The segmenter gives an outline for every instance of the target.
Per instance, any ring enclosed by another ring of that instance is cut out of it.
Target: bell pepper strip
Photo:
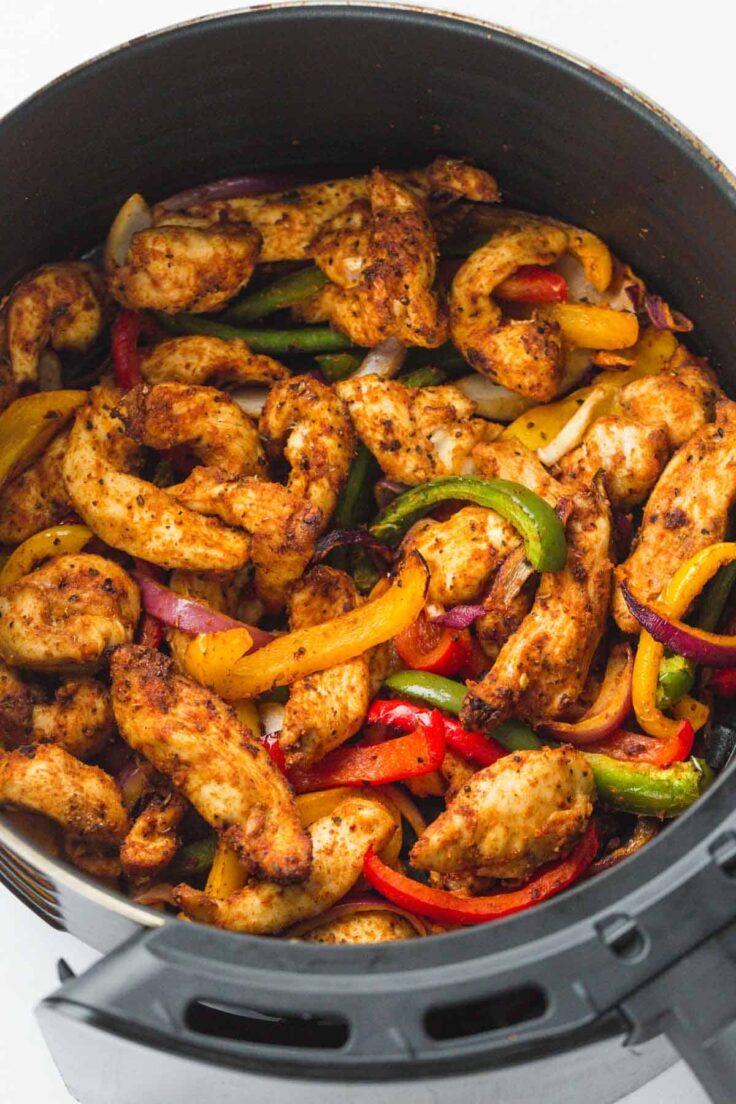
[[[142,382],[138,344],[141,328],[141,319],[139,313],[133,310],[123,309],[116,316],[111,326],[111,352],[114,374],[119,387],[127,391]]]
[[[663,656],[660,664],[656,694],[656,707],[661,711],[672,708],[692,689],[695,678],[695,665],[689,660],[679,655]]]
[[[284,276],[261,289],[246,296],[222,313],[221,318],[228,324],[243,325],[259,319],[278,310],[284,309],[308,299],[322,289],[329,281],[328,277],[314,264]]]
[[[506,893],[475,897],[464,897],[420,883],[399,872],[391,870],[370,850],[364,859],[363,874],[370,885],[389,900],[405,909],[441,922],[468,925],[498,919],[529,908],[565,889],[579,877],[595,858],[598,848],[596,828],[591,824],[575,847],[567,857],[541,870],[523,887]]]
[[[610,756],[586,751],[585,755],[593,770],[599,798],[607,807],[627,813],[666,818],[680,815],[699,798],[713,779],[713,773],[704,761],[697,759],[673,763],[670,767],[658,768],[650,764],[616,759]]]
[[[627,348],[635,344],[639,336],[639,323],[636,313],[582,303],[569,303],[560,302],[539,306],[538,315],[544,321],[555,322],[559,325],[564,339],[569,345],[592,349],[615,350]]]
[[[429,574],[419,553],[410,552],[400,564],[397,573],[383,593],[357,608],[318,625],[284,634],[254,653],[239,660],[227,670],[218,670],[213,689],[228,700],[255,697],[278,686],[289,685],[298,679],[344,662],[395,636],[416,618],[424,604]]]
[[[501,300],[529,304],[560,303],[568,301],[568,285],[564,277],[553,270],[540,265],[523,265],[494,288],[494,297]]]
[[[691,755],[694,738],[694,728],[688,718],[677,722],[676,731],[670,736],[664,739],[649,736],[620,729],[595,744],[591,744],[587,750],[621,760],[639,763],[648,763],[661,768],[667,767],[672,763],[684,761]]]
[[[542,741],[528,725],[518,720],[511,719],[498,726],[493,730],[493,736],[508,751],[537,750],[543,747],[548,741]]]
[[[181,847],[173,860],[169,869],[172,880],[187,880],[204,874],[211,868],[217,851],[218,843],[218,835],[213,831],[210,835]]]
[[[348,378],[356,372],[362,363],[363,357],[352,352],[317,355],[315,359],[324,377],[332,384]]]
[[[203,686],[213,688],[226,671],[236,662],[250,652],[253,646],[253,638],[246,627],[221,631],[201,633],[194,636],[179,653],[179,661],[185,674]]]
[[[382,785],[436,770],[442,763],[446,746],[441,713],[432,711],[426,724],[423,717],[418,717],[416,727],[411,734],[378,744],[358,745],[339,748],[325,756],[320,762],[305,770],[292,769],[286,773],[295,792],[299,793],[336,786]]]
[[[224,340],[243,340],[253,352],[279,356],[303,353],[339,352],[352,348],[353,344],[348,337],[326,325],[317,325],[291,329],[269,329],[236,327],[196,315],[185,314],[167,315],[156,311],[156,317],[167,332],[219,337]]]
[[[689,695],[685,695],[673,708],[673,713],[676,718],[682,721],[689,721],[696,733],[706,726],[710,717],[711,711],[708,705],[693,698]]]
[[[721,567],[704,589],[696,620],[698,627],[703,630],[712,632],[716,630],[720,619],[736,580],[736,560]]]
[[[464,758],[485,766],[491,765],[507,753],[507,749],[491,737],[465,729],[456,719],[440,715],[447,746]],[[427,724],[431,715],[431,709],[403,700],[374,700],[366,717],[366,724],[381,724],[405,732],[412,732],[420,721]]]
[[[446,380],[447,376],[446,372],[441,368],[433,365],[425,365],[413,369],[397,376],[397,381],[408,387],[421,388],[442,384]]]
[[[567,550],[563,523],[551,505],[527,488],[515,482],[499,479],[485,480],[470,476],[451,476],[437,479],[412,488],[397,497],[380,515],[372,527],[373,533],[393,547],[397,546],[412,524],[440,503],[450,499],[469,501],[494,510],[512,524],[522,536],[527,557],[536,570],[548,572],[560,570],[565,565]]]
[[[712,674],[709,684],[715,694],[722,697],[729,697],[736,696],[736,668],[724,668],[716,671]]]
[[[78,553],[92,539],[93,533],[87,526],[75,524],[61,524],[41,531],[34,534],[22,543],[13,551],[0,572],[0,589],[7,588],[32,571],[47,558],[58,555]]]
[[[423,610],[414,622],[394,638],[394,645],[401,661],[410,669],[438,674],[449,677],[458,674],[470,661],[472,654],[472,645],[469,630],[454,630],[431,621]]]
[[[458,716],[468,689],[462,683],[437,675],[409,670],[403,670],[393,673],[384,680],[384,686],[403,697]]]
[[[15,400],[0,415],[0,487],[4,486],[42,454],[50,441],[54,437],[77,408],[87,401],[88,393],[82,390],[59,390],[38,392]]]

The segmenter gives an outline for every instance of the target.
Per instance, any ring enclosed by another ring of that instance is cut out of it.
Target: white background
[[[449,0],[439,4],[426,0],[424,7],[445,8],[495,21],[574,52],[617,74],[662,104],[705,141],[726,164],[736,169],[736,129],[733,123],[734,20],[729,0],[618,0]],[[137,35],[180,21],[221,10],[219,4],[200,0],[125,0],[121,3],[103,3],[93,0],[0,0],[0,116],[49,80],[94,55]],[[56,986],[55,963],[63,955],[78,973],[95,955],[71,937],[55,934],[0,888],[0,1103],[5,1104],[70,1104],[68,1097],[46,1052],[31,1012],[38,1000]],[[705,1104],[705,1097],[688,1071],[680,1065],[631,1097],[625,1104]],[[154,1097],[140,1104],[157,1104]]]

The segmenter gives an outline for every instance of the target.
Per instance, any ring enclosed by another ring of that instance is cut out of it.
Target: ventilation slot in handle
[[[545,1014],[548,1004],[546,995],[539,987],[526,986],[476,1001],[437,1007],[429,1011],[425,1017],[425,1027],[429,1036],[438,1041],[455,1039],[503,1029],[540,1018]]]
[[[186,1023],[188,1028],[198,1033],[221,1038],[267,1045],[297,1047],[308,1049],[340,1049],[346,1044],[350,1033],[348,1022],[345,1018],[335,1015],[274,1013],[252,1008],[236,1008],[205,1000],[194,1000],[187,1006]]]

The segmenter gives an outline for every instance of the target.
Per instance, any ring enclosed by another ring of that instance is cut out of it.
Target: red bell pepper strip
[[[479,733],[467,730],[454,718],[441,715],[444,734],[447,746],[464,758],[485,766],[491,765],[500,758],[508,754],[508,750],[493,738]],[[432,710],[404,700],[377,700],[372,703],[366,719],[366,724],[382,724],[400,731],[411,732],[421,723],[428,724]]]
[[[736,668],[722,668],[715,671],[712,675],[710,681],[710,686],[717,695],[725,697],[736,696]]]
[[[468,630],[452,629],[432,622],[423,611],[414,622],[394,638],[395,647],[403,663],[410,669],[429,672],[450,677],[460,672],[472,658],[472,640]]]
[[[439,768],[445,755],[445,741],[442,715],[438,711],[432,710],[427,721],[420,717],[411,734],[378,744],[360,744],[336,749],[313,766],[304,770],[294,769],[286,772],[295,792],[300,793],[340,786],[381,785],[429,773]]]
[[[386,866],[373,851],[369,851],[364,860],[363,875],[372,887],[393,903],[414,913],[445,923],[468,925],[500,918],[530,908],[564,889],[577,879],[592,862],[598,850],[598,841],[595,826],[591,823],[580,841],[567,857],[542,869],[522,888],[505,893],[475,897],[464,897],[420,883]]]
[[[568,287],[565,278],[560,274],[542,266],[532,265],[525,265],[520,267],[495,288],[494,296],[502,300],[529,304],[566,302],[568,298]]]
[[[111,328],[111,350],[114,373],[119,387],[127,391],[143,381],[137,345],[141,327],[141,318],[137,311],[121,310],[113,321]]]
[[[598,743],[585,746],[585,752],[600,753],[616,759],[634,762],[651,764],[661,768],[686,760],[691,755],[695,733],[690,720],[683,720],[675,734],[666,738],[658,738],[619,729]]]
[[[274,732],[261,737],[261,741],[269,755],[274,763],[282,772],[286,773],[286,760],[285,755],[279,743],[279,732]]]

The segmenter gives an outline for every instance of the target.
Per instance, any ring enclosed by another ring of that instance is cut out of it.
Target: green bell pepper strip
[[[170,316],[155,311],[157,319],[166,330],[173,333],[212,336],[227,340],[243,339],[254,352],[278,356],[301,353],[338,352],[351,347],[352,343],[349,338],[325,325],[317,325],[291,329],[267,329],[234,327],[218,321],[200,316],[182,313]]]
[[[706,588],[698,611],[697,624],[700,629],[710,632],[716,631],[718,623],[736,578],[736,561],[722,566]]]
[[[338,382],[352,376],[358,369],[364,357],[362,351],[360,355],[353,352],[346,352],[320,355],[315,357],[320,369],[325,377],[331,382]]]
[[[454,680],[435,674],[410,670],[402,670],[392,674],[384,680],[384,685],[396,693],[411,700],[437,708],[457,716],[460,712],[467,690],[465,685]]]
[[[501,479],[486,480],[470,476],[450,476],[433,480],[410,489],[400,495],[381,513],[371,529],[374,535],[393,547],[397,546],[412,524],[438,504],[449,499],[465,500],[493,509],[512,524],[523,538],[527,558],[536,570],[544,572],[558,571],[564,566],[567,554],[564,526],[554,509],[544,500],[521,484]]]
[[[171,864],[171,872],[181,879],[194,877],[206,873],[212,865],[218,843],[218,837],[216,833],[212,833],[211,835],[188,844],[180,848]]]
[[[666,710],[677,704],[692,688],[695,678],[695,666],[691,661],[681,656],[673,654],[663,657],[660,664],[656,695],[656,705],[659,710]]]
[[[419,388],[441,384],[447,378],[445,373],[441,368],[430,365],[425,365],[413,369],[403,374],[397,375],[397,382],[400,382],[406,386]]]
[[[317,266],[312,265],[284,276],[265,287],[247,296],[224,311],[220,317],[229,324],[240,325],[254,321],[278,310],[292,306],[309,298],[324,287],[330,280]]]
[[[359,441],[356,453],[348,478],[338,501],[332,521],[333,528],[344,529],[351,529],[365,522],[371,514],[374,507],[372,489],[376,479],[380,477],[380,468],[372,453]],[[328,559],[332,566],[346,571],[349,563],[355,559],[349,553],[357,549],[337,548],[332,551]]]

